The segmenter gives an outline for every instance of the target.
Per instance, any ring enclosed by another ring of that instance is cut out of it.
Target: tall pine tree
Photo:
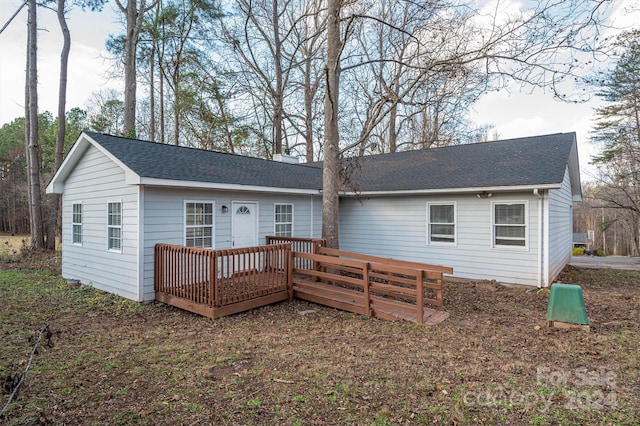
[[[631,213],[631,226],[636,255],[640,252],[640,49],[640,30],[623,33],[617,40],[617,46],[622,53],[614,68],[604,73],[597,83],[601,88],[597,95],[607,103],[596,111],[596,121],[592,134],[592,140],[603,145],[603,151],[592,160],[599,167],[602,186],[598,196],[608,207],[623,210]]]

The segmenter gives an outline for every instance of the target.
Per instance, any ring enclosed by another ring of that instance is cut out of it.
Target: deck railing
[[[210,310],[232,304],[236,304],[278,293],[290,293],[288,274],[289,269],[290,244],[277,244],[253,247],[221,250],[214,250],[163,244],[157,244],[155,248],[155,266],[154,283],[156,298],[163,299],[181,298],[199,305],[206,311],[205,315],[212,316]]]
[[[326,239],[318,238],[284,237],[286,236],[266,236],[266,245],[287,243],[291,245],[291,251],[294,253],[300,253],[317,254],[322,247],[326,247]],[[314,263],[311,261],[297,257],[299,258],[294,258],[294,267],[299,268],[314,269]]]
[[[377,307],[387,310],[403,310],[415,316],[415,321],[421,324],[426,304],[437,310],[443,310],[442,290],[444,273],[453,273],[452,268],[441,266],[402,261],[325,248],[320,248],[320,254],[293,253],[294,261],[299,258],[315,264],[316,268],[294,268],[294,285],[301,289],[298,294],[304,294],[303,287],[313,287],[307,281],[326,283],[336,286],[357,291],[360,295],[355,300],[355,307],[352,311],[368,316],[381,316],[375,313]],[[346,304],[338,301],[334,306],[345,310]],[[313,293],[309,300],[314,301]],[[295,281],[301,277],[301,281]]]
[[[319,249],[319,254],[350,259],[355,259],[370,262],[374,265],[379,264],[406,268],[411,271],[422,271],[422,293],[418,292],[416,285],[416,291],[422,295],[424,304],[430,305],[436,309],[441,310],[443,307],[443,274],[453,274],[453,268],[445,266],[415,262],[401,260],[345,251],[323,247]],[[392,286],[407,287],[406,274],[391,271],[383,272],[380,268],[374,269],[370,274],[373,286],[383,289],[376,283],[385,282]],[[417,293],[414,301],[421,296]],[[393,287],[387,290],[393,290]]]

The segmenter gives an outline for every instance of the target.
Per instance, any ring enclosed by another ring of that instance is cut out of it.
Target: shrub
[[[597,251],[597,256],[606,256],[606,254],[603,250],[599,249]]]
[[[572,250],[572,255],[575,256],[580,256],[584,255],[584,248],[580,247],[574,247]]]

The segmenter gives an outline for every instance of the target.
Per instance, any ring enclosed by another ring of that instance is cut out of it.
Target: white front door
[[[254,246],[258,245],[257,218],[257,203],[249,202],[232,202],[232,248]]]

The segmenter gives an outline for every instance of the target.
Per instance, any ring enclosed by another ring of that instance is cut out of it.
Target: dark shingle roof
[[[356,161],[355,172],[351,179],[358,182],[357,188],[362,192],[377,191],[404,191],[522,186],[557,184],[562,183],[575,138],[575,133],[554,134],[417,151],[409,151],[360,157]],[[250,185],[279,188],[320,190],[322,186],[322,170],[318,163],[306,164],[290,164],[231,154],[130,139],[91,132],[84,132],[141,177],[226,184]]]
[[[409,151],[363,157],[357,159],[360,174],[360,191],[398,191],[452,189],[555,184],[562,183],[575,137],[575,132],[541,136],[537,136],[416,151]]]
[[[91,132],[84,132],[133,171],[141,177],[162,179],[257,186],[278,188],[311,189],[316,190],[322,187],[322,171],[308,165],[296,165],[231,154],[130,139]]]

